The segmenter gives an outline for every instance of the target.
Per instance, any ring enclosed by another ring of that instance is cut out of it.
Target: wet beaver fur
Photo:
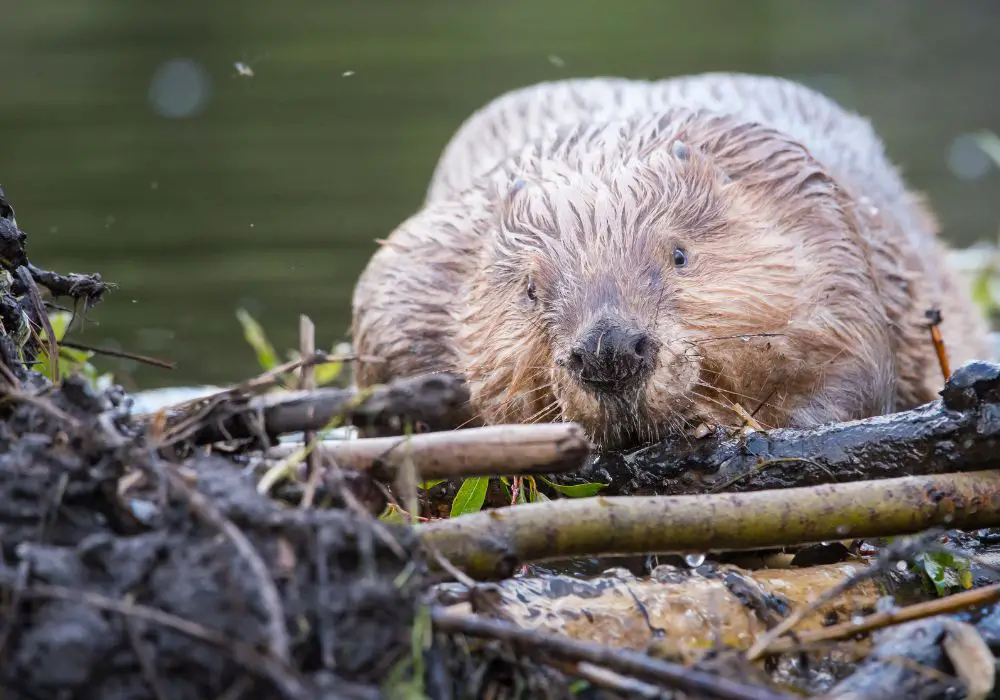
[[[464,375],[471,389],[470,424],[577,420],[604,448],[635,444],[698,425],[740,423],[732,404],[744,407],[765,427],[813,425],[898,411],[933,399],[943,382],[924,314],[938,308],[951,365],[988,355],[986,325],[945,264],[936,221],[920,197],[909,191],[868,122],[805,86],[781,78],[715,73],[650,82],[598,77],[543,83],[501,95],[468,118],[446,146],[433,176],[423,208],[400,225],[374,255],[358,281],[353,300],[353,342],[357,353],[382,358],[356,366],[358,386],[440,370]]]

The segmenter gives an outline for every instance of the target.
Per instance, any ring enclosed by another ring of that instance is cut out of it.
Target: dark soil
[[[110,426],[126,427],[120,403],[92,394],[81,380],[68,379],[62,387],[27,401],[8,402],[6,420],[0,424],[0,583],[5,591],[4,625],[1,632],[4,698],[215,698],[228,691],[231,697],[379,697],[378,685],[409,651],[410,628],[423,578],[409,529],[388,527],[342,510],[304,511],[281,507],[255,491],[253,482],[228,460],[208,455],[184,465],[196,476],[189,491],[182,479],[170,480],[166,472],[177,469],[129,438],[114,446]],[[263,581],[245,557],[190,494],[204,495],[210,510],[239,529],[262,561],[272,582]],[[127,466],[141,469],[149,480],[149,500],[122,501],[117,490]],[[162,611],[196,631],[177,629],[134,612],[134,605]],[[276,586],[278,607],[261,590]],[[275,638],[273,615],[288,638]]]

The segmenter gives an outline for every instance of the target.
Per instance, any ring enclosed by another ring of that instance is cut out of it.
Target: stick
[[[657,682],[701,698],[717,698],[727,700],[788,700],[794,696],[771,689],[748,686],[729,679],[658,659],[630,650],[615,649],[553,635],[544,634],[505,622],[474,616],[460,616],[433,609],[431,613],[432,622],[437,629],[444,632],[498,640],[534,653],[543,653],[578,662],[586,662],[624,674]]]
[[[591,446],[581,427],[573,423],[555,423],[551,424],[505,425],[421,434],[408,437],[371,438],[321,442],[313,451],[333,460],[342,468],[359,472],[372,472],[374,477],[390,483],[406,457],[412,460],[421,479],[447,479],[477,476],[536,474],[548,474],[576,470],[583,464],[590,452]],[[268,450],[268,457],[283,460],[299,448],[294,445],[278,445]]]
[[[817,630],[796,633],[796,638],[784,637],[771,642],[759,652],[757,656],[782,654],[796,650],[806,645],[829,641],[846,639],[888,627],[939,615],[958,612],[966,609],[989,605],[1000,600],[1000,584],[993,584],[981,588],[960,592],[941,598],[925,601],[894,610],[878,612],[866,616],[857,622],[850,621],[833,625]]]
[[[306,460],[308,474],[306,488],[301,503],[302,508],[311,508],[321,474],[321,457],[314,448],[307,453]],[[309,317],[303,314],[300,318],[300,357],[311,357],[315,352],[315,326]],[[316,388],[315,371],[314,366],[303,366],[300,370],[300,389],[308,391]],[[311,445],[316,441],[317,437],[316,431],[307,429],[304,433],[304,441],[306,445]]]
[[[435,544],[442,555],[475,578],[510,576],[518,565],[529,562],[583,556],[750,550],[839,539],[876,537],[915,533],[941,523],[951,528],[973,529],[1000,525],[1000,470],[974,473],[902,478],[740,494],[716,494],[700,496],[648,496],[563,499],[475,513],[416,526],[420,535]]]
[[[459,378],[448,374],[437,374],[393,382],[367,390],[327,388],[310,391],[288,391],[243,399],[223,400],[202,419],[202,426],[190,438],[194,444],[207,444],[222,440],[256,437],[255,422],[270,436],[302,431],[324,429],[336,416],[344,415],[349,423],[360,426],[379,425],[401,429],[405,423],[424,422],[433,428],[450,427],[455,417],[469,401],[468,389]]]

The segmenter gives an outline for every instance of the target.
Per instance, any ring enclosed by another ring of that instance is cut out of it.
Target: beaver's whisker
[[[761,396],[755,395],[743,394],[732,390],[719,388],[699,379],[695,381],[695,385],[714,391],[727,398],[731,397],[743,401],[752,402],[755,408],[761,400]],[[769,395],[764,398],[765,402],[758,405],[776,410],[783,410],[780,406],[772,404],[766,402],[769,396],[775,393],[776,389],[771,391]]]
[[[684,339],[688,342],[695,344],[699,344],[718,341],[737,340],[744,342],[749,339],[754,338],[788,337],[786,333],[772,332],[752,332],[748,333],[692,339]]]

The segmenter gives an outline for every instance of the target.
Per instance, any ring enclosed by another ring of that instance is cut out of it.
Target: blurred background
[[[175,360],[174,372],[98,358],[128,388],[230,382],[254,374],[259,368],[235,315],[243,307],[260,321],[280,353],[297,345],[298,313],[311,314],[324,349],[348,338],[351,288],[376,243],[419,206],[436,160],[449,137],[470,112],[502,92],[534,82],[577,76],[610,75],[652,79],[713,69],[782,75],[806,82],[871,119],[912,186],[928,193],[951,241],[961,246],[997,237],[1000,214],[1000,171],[975,143],[974,133],[1000,130],[1000,3],[995,0],[813,0],[676,1],[544,0],[322,0],[274,1],[0,0],[3,40],[0,44],[0,182],[14,206],[35,264],[62,272],[97,272],[119,286],[94,312],[78,340]]]

